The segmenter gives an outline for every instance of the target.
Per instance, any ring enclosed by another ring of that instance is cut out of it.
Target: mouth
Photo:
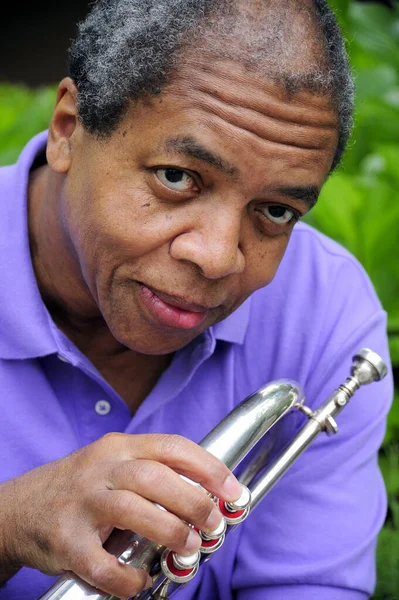
[[[139,299],[151,316],[162,325],[178,329],[188,330],[197,328],[205,321],[211,310],[218,308],[215,306],[195,303],[183,298],[160,291],[150,287],[140,282],[137,282],[139,287]]]

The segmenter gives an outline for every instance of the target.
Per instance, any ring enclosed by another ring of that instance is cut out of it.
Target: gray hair
[[[304,89],[320,95],[330,96],[339,119],[339,139],[332,170],[339,164],[352,128],[354,85],[343,39],[334,15],[325,0],[197,0],[98,0],[84,22],[79,25],[79,32],[69,51],[69,74],[77,85],[79,116],[84,127],[89,133],[102,137],[110,135],[117,127],[131,102],[156,95],[172,80],[181,60],[192,49],[245,63],[247,67],[281,83],[290,94]],[[305,66],[296,67],[298,55],[306,53]]]

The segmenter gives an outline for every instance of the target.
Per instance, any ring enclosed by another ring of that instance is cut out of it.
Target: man
[[[344,249],[297,221],[311,209],[326,178],[339,161],[350,131],[353,88],[342,40],[334,18],[323,0],[211,0],[103,0],[94,6],[70,51],[70,76],[61,82],[48,134],[41,134],[29,143],[16,166],[3,169],[1,176],[0,378],[2,383],[0,454],[0,528],[1,600],[36,599],[59,573],[70,570],[107,593],[127,598],[150,584],[147,573],[119,563],[101,547],[114,527],[133,530],[181,553],[190,555],[201,543],[186,521],[208,531],[218,525],[222,517],[209,498],[177,475],[184,474],[227,501],[239,497],[239,485],[226,467],[195,444],[247,395],[274,378],[291,377],[305,386],[309,406],[316,407],[346,378],[353,353],[366,345],[388,358],[385,331],[385,315],[363,270]],[[340,418],[340,436],[318,440],[181,594],[180,598],[200,598],[361,600],[373,591],[375,540],[385,514],[385,496],[376,458],[392,393],[389,377],[377,389],[364,388]],[[278,441],[283,446],[295,426],[289,422]]]

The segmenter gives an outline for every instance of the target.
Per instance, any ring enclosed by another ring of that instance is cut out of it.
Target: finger
[[[201,540],[198,534],[178,517],[135,493],[123,490],[107,491],[102,494],[101,507],[97,504],[97,509],[102,510],[102,519],[113,524],[117,529],[130,530],[177,552],[184,555],[189,555],[198,550],[201,544]]]
[[[147,572],[143,569],[137,569],[119,562],[117,558],[107,552],[101,547],[93,543],[85,552],[75,556],[73,562],[69,568],[82,579],[90,585],[98,589],[102,592],[113,595],[119,598],[129,598],[138,594],[152,585],[152,581]]]
[[[222,462],[197,444],[181,436],[175,435],[148,434],[140,435],[111,434],[102,438],[106,444],[115,446],[115,456],[120,456],[126,458],[140,458],[152,460],[165,464],[177,472],[199,483],[207,490],[226,501],[236,500],[241,495],[241,486],[235,477]],[[112,449],[108,448],[108,452]]]
[[[170,468],[158,462],[141,459],[137,459],[133,461],[123,461],[112,474],[113,489],[129,490],[145,498],[161,505],[166,509],[182,519],[204,531],[212,531],[218,527],[222,520],[222,515],[214,502],[201,487],[189,484]]]

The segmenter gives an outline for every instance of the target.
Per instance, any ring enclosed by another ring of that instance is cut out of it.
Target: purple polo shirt
[[[122,400],[83,354],[56,328],[43,303],[36,284],[29,253],[26,210],[28,175],[36,155],[45,147],[46,133],[36,136],[23,151],[17,165],[0,169],[0,482],[65,455],[111,431],[131,433],[161,432],[181,434],[197,442],[242,399],[268,381],[287,376],[303,384],[310,407],[318,407],[348,375],[352,355],[362,347],[370,347],[389,361],[385,329],[387,318],[363,269],[350,254],[334,242],[304,224],[296,225],[284,259],[272,284],[257,292],[226,320],[203,333],[178,353],[133,418]],[[377,451],[383,439],[386,415],[393,394],[391,373],[383,382],[362,388],[338,419],[340,433],[332,438],[321,435],[262,502],[245,523],[227,537],[224,547],[202,568],[201,574],[177,595],[182,600],[269,600],[364,600],[372,593],[375,582],[375,542],[386,512],[385,491],[377,463]],[[0,600],[36,600],[55,579],[25,567],[0,589]],[[287,419],[279,436],[280,446],[288,440],[297,422]]]

